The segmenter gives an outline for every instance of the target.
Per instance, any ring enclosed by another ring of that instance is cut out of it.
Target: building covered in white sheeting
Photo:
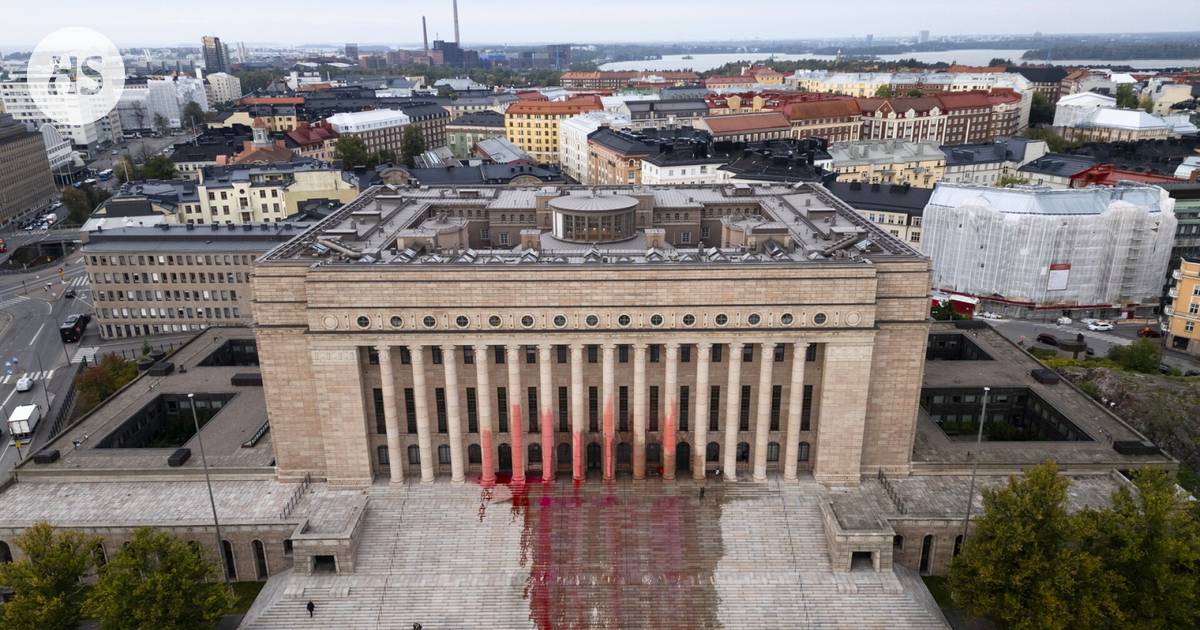
[[[990,303],[987,308],[1015,316],[1043,309],[1082,311],[1079,315],[1103,316],[1149,312],[1158,304],[1176,230],[1173,199],[1160,187],[1128,184],[1061,191],[1037,187],[993,188],[962,184],[938,184],[923,214],[923,250],[933,261],[933,289],[975,296]]]

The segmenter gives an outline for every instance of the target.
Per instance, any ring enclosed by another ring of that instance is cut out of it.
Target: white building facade
[[[240,78],[223,72],[210,74],[206,77],[207,83],[207,98],[210,108],[220,104],[231,102],[241,98],[242,94]]]
[[[588,135],[603,127],[618,129],[630,124],[630,119],[605,111],[597,111],[582,114],[564,119],[559,126],[559,152],[560,164],[564,175],[584,185],[589,185]]]
[[[78,125],[59,122],[52,118],[35,103],[24,80],[0,81],[0,101],[3,105],[3,110],[12,115],[15,120],[24,124],[29,130],[38,130],[43,125],[48,123],[54,126],[63,139],[67,139],[76,147],[91,150],[97,149],[99,144],[112,141],[120,137],[122,129],[119,116],[115,108],[107,113],[95,112],[102,117],[95,122]],[[67,112],[80,104],[74,99],[66,95],[48,105],[57,119],[65,119]]]

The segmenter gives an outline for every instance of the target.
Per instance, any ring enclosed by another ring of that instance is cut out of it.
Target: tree
[[[973,616],[988,617],[1013,630],[1084,628],[1121,622],[1122,614],[1111,591],[1116,578],[1102,569],[1100,558],[1074,545],[1076,526],[1066,510],[1068,480],[1058,475],[1056,464],[1051,461],[1029,469],[1023,477],[1010,477],[1007,487],[983,490],[984,514],[975,522],[975,529],[951,564],[949,582],[954,602]]]
[[[998,179],[995,187],[1002,188],[1015,185],[1027,185],[1031,182],[1027,179],[1009,175],[1005,175]]]
[[[23,552],[26,558],[0,566],[0,583],[12,589],[14,593],[12,600],[0,606],[0,626],[11,630],[74,629],[79,625],[84,597],[84,586],[81,581],[94,565],[94,551],[100,543],[99,537],[85,535],[73,530],[55,531],[48,523],[42,522],[34,525],[16,538],[15,543]]]
[[[907,92],[908,97],[918,98],[924,96],[924,94],[921,90],[917,89],[912,89]]]
[[[1126,83],[1118,86],[1116,93],[1116,103],[1119,108],[1136,108],[1138,104],[1138,98],[1131,84]]]
[[[370,156],[364,141],[360,137],[343,135],[338,138],[335,145],[335,152],[337,157],[342,161],[343,169],[348,170],[352,169],[357,166],[367,166]]]
[[[156,155],[147,159],[139,170],[139,179],[146,179],[169,180],[176,178],[176,167],[169,157],[162,155]]]
[[[415,157],[425,152],[426,148],[426,143],[421,129],[413,125],[409,125],[404,129],[401,148],[402,152],[401,158],[404,163],[410,167],[414,166]]]
[[[189,101],[182,111],[182,116],[181,123],[186,126],[193,126],[203,129],[205,124],[205,113],[200,105],[194,101]]]
[[[877,88],[875,93],[875,97],[880,98],[892,98],[894,94],[892,87],[889,85],[882,85]]]
[[[1162,349],[1158,344],[1148,339],[1140,339],[1127,346],[1115,345],[1111,346],[1107,354],[1109,359],[1119,364],[1124,369],[1144,373],[1157,373],[1162,358]]]
[[[127,546],[120,549],[101,571],[99,579],[84,605],[85,612],[100,621],[105,630],[132,630],[144,628],[211,629],[234,600],[230,589],[220,582],[216,564],[204,556],[200,549],[168,534],[148,527],[137,530]]]
[[[266,70],[251,70],[234,73],[239,79],[243,93],[249,94],[265,88],[275,79],[274,73]]]
[[[159,133],[163,133],[167,130],[168,124],[167,119],[160,114],[155,112],[153,122],[153,129]]]
[[[1038,129],[1030,128],[1025,131],[1025,137],[1035,140],[1043,140],[1047,142],[1048,149],[1052,152],[1062,152],[1068,150],[1077,146],[1077,144],[1066,140],[1056,133],[1051,129],[1045,128]]]
[[[73,414],[78,417],[95,407],[137,376],[136,362],[121,359],[118,355],[110,353],[102,356],[95,366],[85,369],[76,379],[77,396]]]
[[[1010,67],[1015,65],[1011,59],[996,57],[998,58],[992,58],[987,65],[990,67]]]
[[[1085,525],[1083,546],[1102,560],[1106,568],[1120,578],[1122,584],[1116,591],[1119,608],[1141,628],[1159,629],[1200,627],[1200,522],[1189,511],[1187,503],[1176,494],[1174,481],[1163,470],[1139,470],[1134,476],[1135,492],[1123,486],[1113,493],[1111,509],[1084,512],[1080,516]]]
[[[1145,94],[1140,99],[1138,107],[1147,113],[1153,113],[1154,109],[1154,102],[1149,94]]]
[[[134,116],[137,119],[138,129],[144,129],[146,116],[147,114],[144,101],[133,101]]]
[[[1055,111],[1055,104],[1044,94],[1040,92],[1034,92],[1031,103],[1030,121],[1030,125],[1049,125],[1053,123]]]
[[[112,195],[106,190],[96,188],[85,183],[78,188],[72,187],[63,188],[62,201],[67,210],[67,217],[72,224],[83,224],[98,205]]]

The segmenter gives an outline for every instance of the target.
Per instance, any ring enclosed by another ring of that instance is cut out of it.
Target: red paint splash
[[[553,414],[552,408],[546,407],[541,414],[541,437],[542,459],[542,477],[544,482],[553,482],[555,475],[553,459],[554,451],[554,437]]]
[[[525,469],[524,430],[522,408],[519,403],[512,403],[511,407],[510,422],[510,432],[512,444],[512,456],[513,468],[512,479],[514,483],[525,483]]]
[[[677,414],[677,401],[671,400],[668,404],[664,421],[663,439],[663,477],[669,480],[674,479],[676,466]]]
[[[583,453],[582,434],[578,431],[572,432],[572,461],[573,479],[577,482],[583,481],[584,477],[584,468]]]
[[[613,451],[614,443],[614,434],[612,400],[606,397],[604,404],[603,419],[603,472],[605,480],[611,480],[614,476],[614,455]]]
[[[486,484],[490,484],[495,482],[495,466],[492,441],[492,434],[490,430],[481,431],[481,446],[482,452],[481,475],[482,482]]]

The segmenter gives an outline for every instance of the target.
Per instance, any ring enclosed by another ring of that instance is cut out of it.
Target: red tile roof
[[[708,127],[712,134],[716,136],[790,129],[790,124],[787,117],[781,112],[772,111],[768,112],[762,112],[706,117],[702,119],[704,125]]]
[[[1112,186],[1121,181],[1130,181],[1153,184],[1164,183],[1178,183],[1182,180],[1167,176],[1117,169],[1110,164],[1099,164],[1076,174],[1071,177],[1071,188],[1081,188],[1093,185]]]
[[[573,98],[563,101],[533,101],[521,100],[510,105],[506,111],[506,115],[515,114],[570,115],[602,110],[603,106],[599,96],[586,96]]]
[[[859,105],[853,100],[824,100],[818,101],[789,103],[783,106],[782,111],[790,121],[829,118],[854,117],[860,115]]]

